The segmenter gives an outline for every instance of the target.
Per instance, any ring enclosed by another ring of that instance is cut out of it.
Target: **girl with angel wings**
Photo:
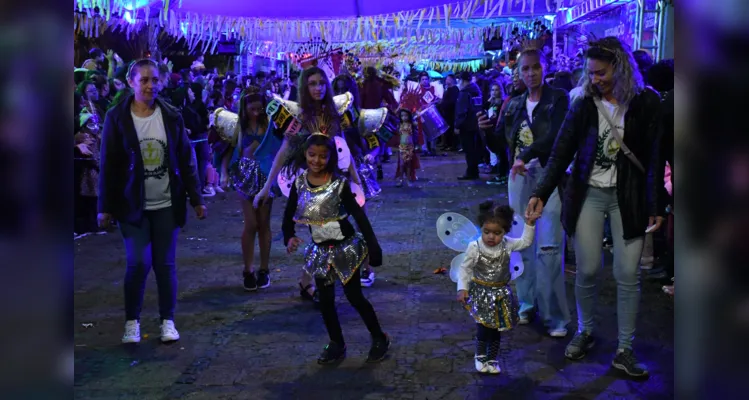
[[[505,236],[510,232],[515,221],[513,209],[506,205],[495,205],[491,200],[480,204],[478,220],[480,231],[466,218],[454,213],[445,213],[437,220],[438,234],[446,246],[458,250],[465,249],[465,253],[458,256],[452,261],[451,276],[457,283],[457,300],[465,307],[476,322],[476,338],[475,369],[482,373],[498,374],[501,370],[497,361],[500,339],[500,332],[509,330],[516,326],[518,321],[517,302],[509,284],[510,280],[518,277],[522,272],[522,263],[519,258],[511,257],[511,253],[525,249],[533,243],[535,219],[526,221],[523,228],[522,237],[518,239]]]

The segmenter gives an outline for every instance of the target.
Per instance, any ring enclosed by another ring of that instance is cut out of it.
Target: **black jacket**
[[[539,102],[533,112],[532,121],[530,128],[533,133],[533,143],[519,154],[518,158],[526,163],[537,157],[542,167],[546,166],[548,158],[551,153],[555,140],[569,107],[569,97],[566,91],[544,84]],[[506,139],[511,159],[510,164],[514,158],[517,138],[519,134],[521,123],[528,117],[526,103],[528,96],[527,90],[524,94],[512,98],[501,114],[493,134],[487,136],[487,147],[496,154],[502,153],[503,146],[499,146],[499,140]]]
[[[100,193],[98,201],[98,212],[112,214],[116,220],[139,226],[141,222],[145,204],[144,167],[140,146],[130,109],[133,99],[132,95],[106,113],[102,136],[99,183]],[[160,98],[155,102],[161,109],[167,138],[169,173],[172,207],[177,225],[181,227],[185,224],[187,210],[186,203],[188,194],[192,207],[205,204],[199,189],[196,163],[191,144],[186,134],[184,123],[179,112]]]
[[[620,151],[615,162],[617,171],[617,193],[625,240],[644,236],[649,216],[663,216],[666,211],[658,207],[659,188],[663,186],[664,164],[660,159],[661,107],[659,96],[652,90],[646,89],[632,99],[625,115],[624,142],[645,168],[647,173],[642,172]],[[539,197],[545,204],[574,158],[574,167],[565,187],[562,202],[562,224],[569,235],[574,234],[578,218],[587,194],[589,178],[593,168],[599,132],[598,111],[592,97],[579,97],[575,101],[563,124],[555,143],[544,174],[533,196]]]
[[[449,126],[453,127],[455,119],[455,109],[457,100],[459,93],[459,89],[455,86],[446,89],[443,95],[442,100],[438,107],[438,110]]]
[[[481,109],[483,104],[481,91],[476,83],[470,82],[465,88],[461,89],[458,95],[455,110],[455,115],[454,128],[464,132],[479,132],[477,114]]]

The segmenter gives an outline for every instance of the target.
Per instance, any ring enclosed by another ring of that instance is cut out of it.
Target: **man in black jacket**
[[[566,92],[543,83],[546,59],[540,50],[524,50],[518,60],[519,73],[528,91],[511,99],[501,114],[495,128],[483,113],[478,122],[482,129],[495,129],[487,134],[487,142],[492,152],[500,153],[502,149],[498,144],[500,140],[507,140],[513,164],[508,183],[509,205],[518,213],[522,213],[541,176],[548,160],[557,134],[568,110],[569,100]],[[519,323],[526,324],[532,318],[534,305],[538,303],[539,313],[551,337],[566,337],[570,316],[564,283],[563,244],[564,237],[560,221],[561,205],[558,193],[554,191],[536,226],[535,244],[521,252],[525,271],[516,281],[517,293],[520,304]],[[520,237],[523,224],[518,222],[513,237]]]
[[[460,180],[475,180],[479,178],[479,167],[482,151],[482,142],[479,135],[480,135],[477,117],[477,113],[482,107],[482,95],[478,85],[471,80],[472,76],[469,72],[465,71],[458,76],[458,86],[460,90],[455,108],[455,132],[460,138],[465,155],[467,167],[464,175],[457,178]]]

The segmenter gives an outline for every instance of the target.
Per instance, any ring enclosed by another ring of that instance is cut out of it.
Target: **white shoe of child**
[[[475,367],[478,372],[482,373],[486,373],[489,371],[487,363],[484,361],[480,361],[486,359],[486,355],[482,355],[478,356],[475,356]]]

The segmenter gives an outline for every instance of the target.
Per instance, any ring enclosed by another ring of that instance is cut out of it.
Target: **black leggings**
[[[479,361],[496,360],[499,351],[500,333],[498,330],[488,328],[478,323],[476,325],[477,329],[476,338],[476,356],[479,357]]]
[[[500,332],[497,330],[491,329],[477,323],[477,332],[476,336],[477,340],[485,342],[500,341]]]
[[[363,296],[360,278],[358,273],[355,273],[348,283],[343,286],[344,293],[349,302],[357,311],[360,315],[373,338],[383,338],[384,334],[381,329],[377,316],[370,302]],[[316,279],[316,284],[321,312],[326,327],[329,334],[330,340],[342,346],[345,344],[335,305],[335,285],[325,285],[325,280],[320,279]]]

